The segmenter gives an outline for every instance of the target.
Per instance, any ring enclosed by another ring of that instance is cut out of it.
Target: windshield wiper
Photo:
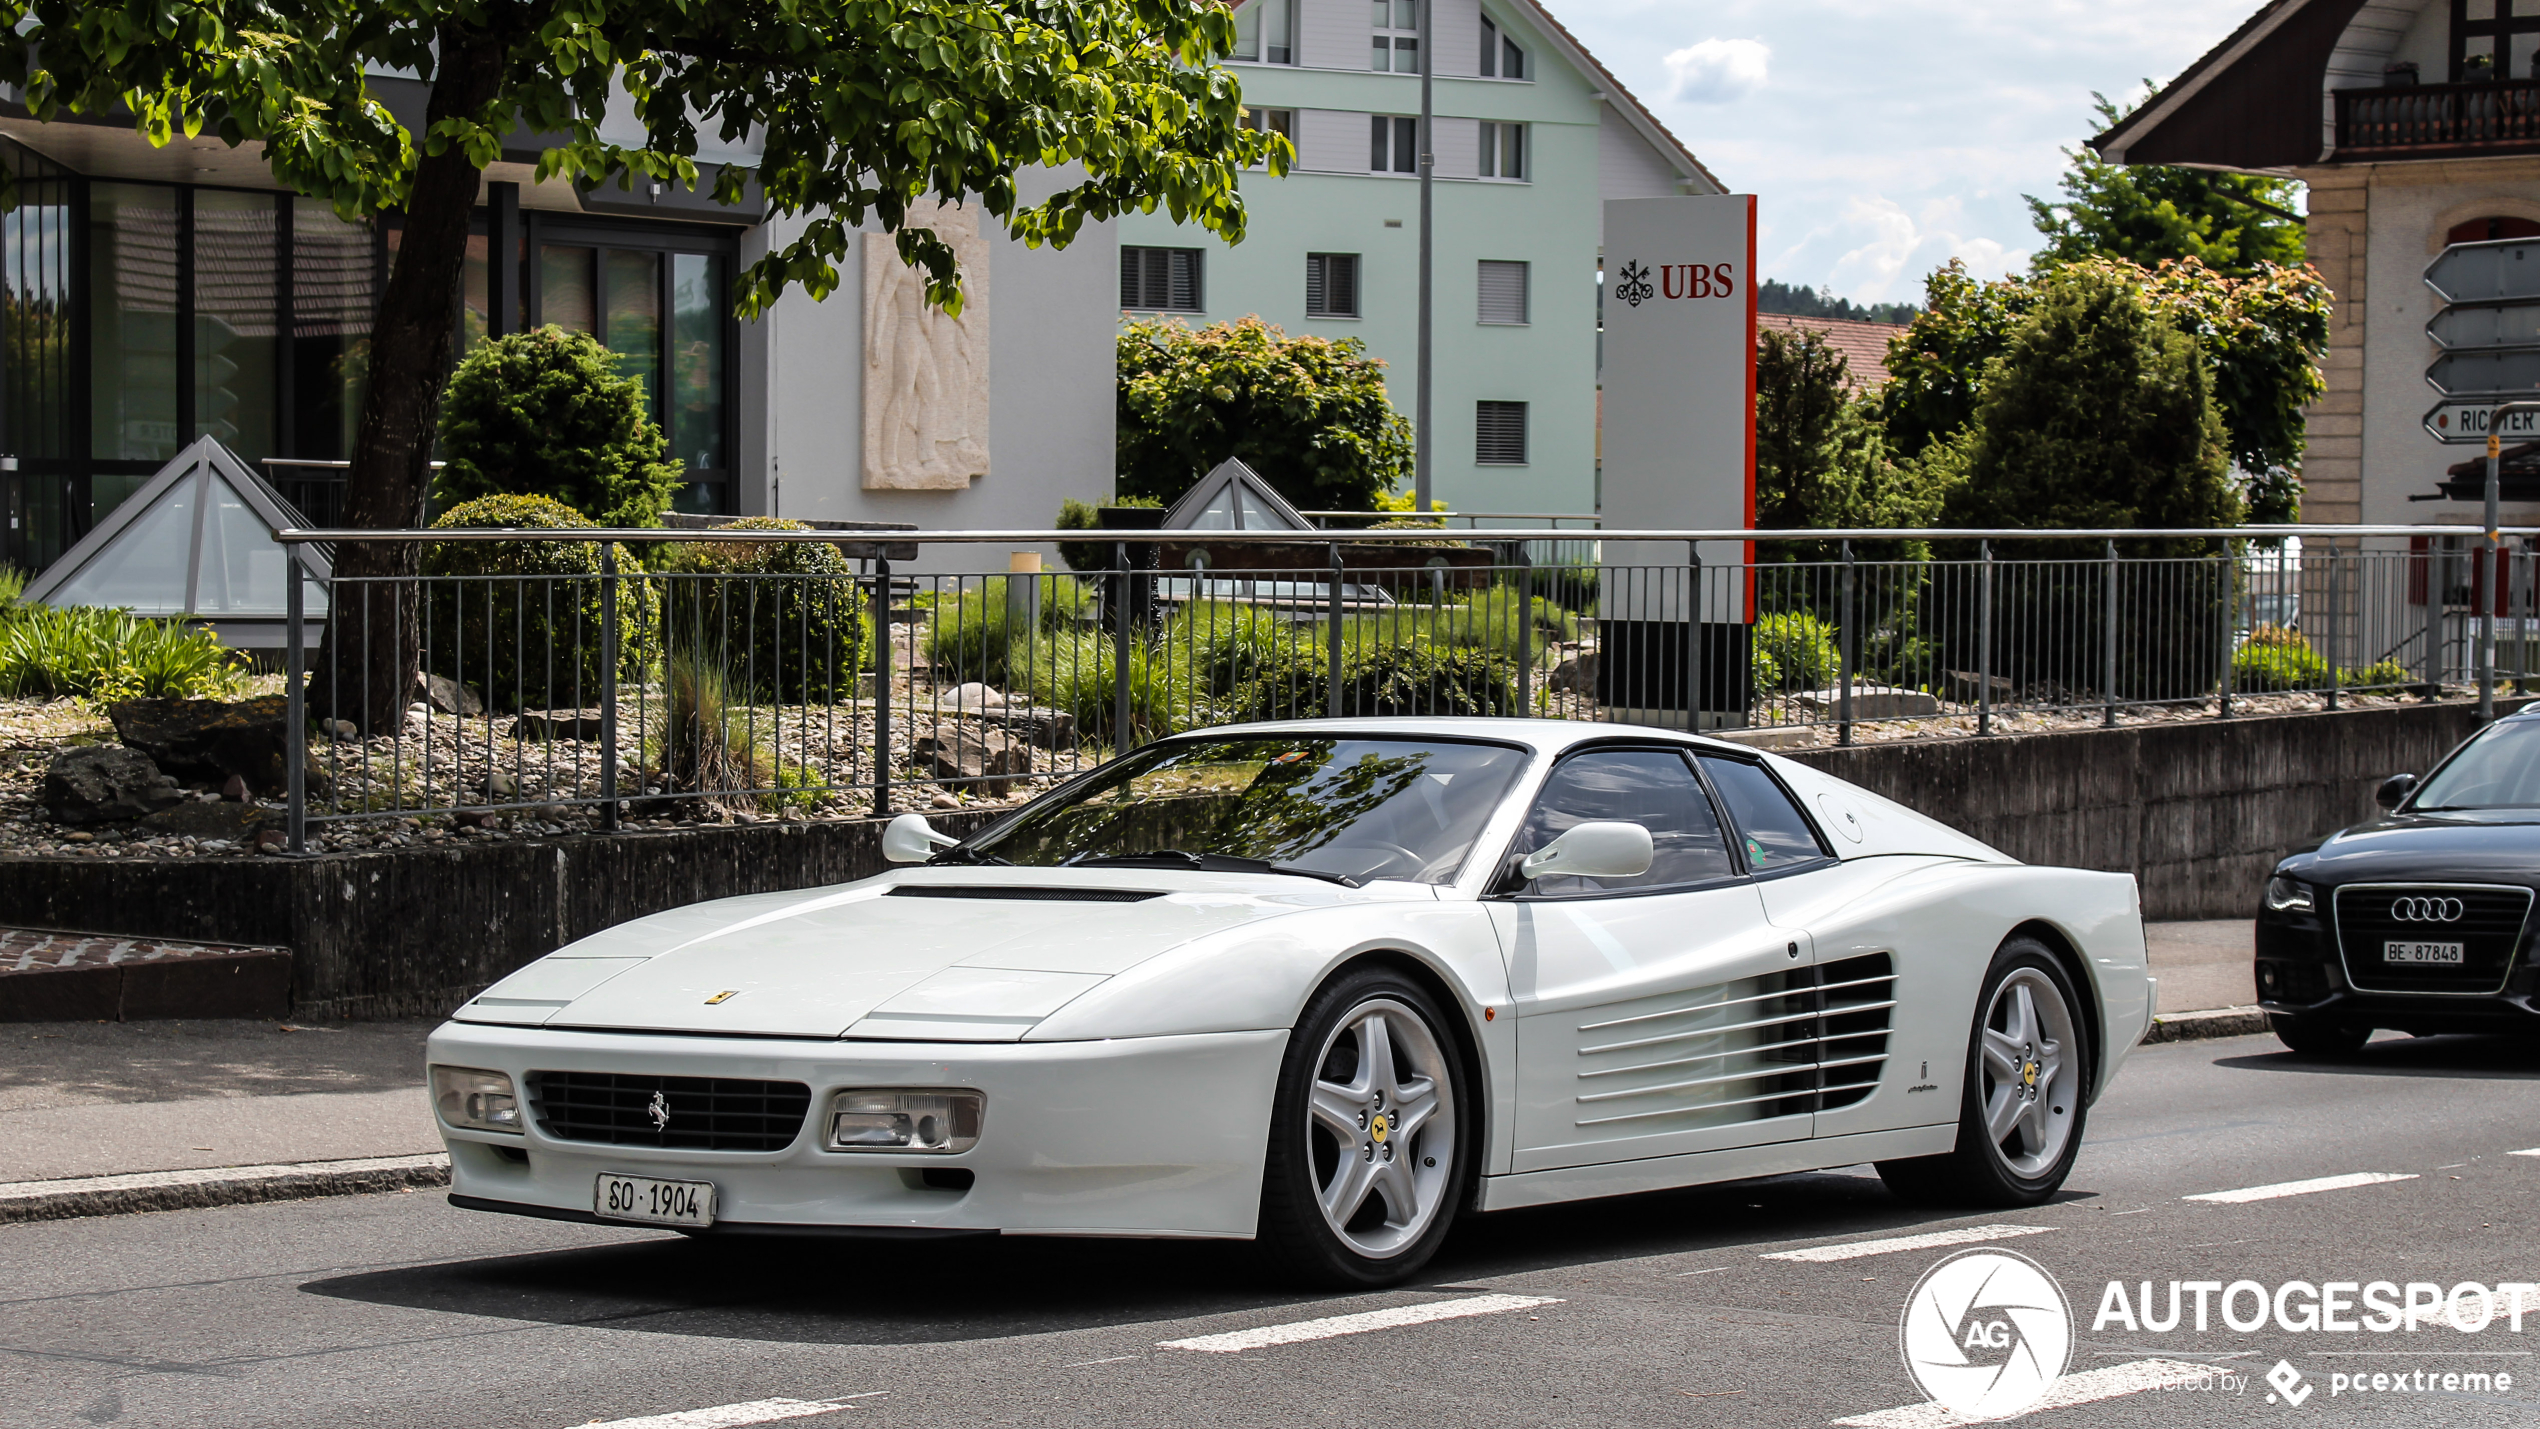
[[[1257,858],[1175,849],[1154,849],[1099,857],[1072,856],[1060,866],[1114,866],[1159,865],[1183,867],[1196,871],[1221,872],[1261,872],[1318,879],[1354,889],[1362,886],[1357,880],[1341,874]]]
[[[981,865],[997,865],[1012,866],[1011,860],[1001,856],[983,853],[963,845],[955,845],[938,852],[925,861],[928,866],[950,863],[976,866]]]

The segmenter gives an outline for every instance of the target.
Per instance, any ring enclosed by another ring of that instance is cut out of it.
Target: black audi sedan
[[[2352,1053],[2378,1028],[2416,1033],[2540,1031],[2540,976],[2530,953],[2532,904],[2540,882],[2540,705],[2497,721],[2461,744],[2427,775],[2394,774],[2377,791],[2385,813],[2280,861],[2266,885],[2256,927],[2256,979],[2260,1001],[2278,1038],[2298,1053]]]

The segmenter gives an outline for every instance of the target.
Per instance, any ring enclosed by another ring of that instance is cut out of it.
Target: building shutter
[[[1528,285],[1529,263],[1522,261],[1480,260],[1478,266],[1478,321],[1485,324],[1523,325],[1528,322]]]
[[[1310,317],[1359,317],[1357,299],[1359,254],[1308,254],[1307,259],[1307,312]]]
[[[1476,464],[1521,465],[1527,461],[1527,403],[1485,400],[1476,403]]]
[[[1126,246],[1121,248],[1121,307],[1128,310],[1197,312],[1202,309],[1201,250]]]

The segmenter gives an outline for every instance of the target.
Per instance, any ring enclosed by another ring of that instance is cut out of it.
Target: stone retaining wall
[[[163,861],[0,858],[0,925],[291,947],[294,1011],[308,1018],[437,1016],[513,968],[563,943],[633,917],[699,900],[846,882],[881,870],[879,822],[762,824],[470,845],[305,859]],[[2422,771],[2476,727],[2475,709],[2459,703],[2313,714],[2191,721],[1977,740],[1967,738],[1797,751],[1792,756],[1938,817],[2026,861],[2134,872],[2143,881],[2146,916],[2171,919],[2248,917],[2268,868],[2281,853],[2369,815],[2373,785],[2390,772]],[[992,813],[932,815],[947,832],[967,833]]]

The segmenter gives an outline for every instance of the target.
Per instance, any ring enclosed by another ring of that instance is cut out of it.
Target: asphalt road
[[[1104,1241],[736,1244],[457,1212],[429,1192],[0,1227],[0,1421],[12,1426],[325,1426],[550,1429],[776,1400],[845,1401],[805,1425],[1808,1425],[1923,1404],[1898,1355],[1898,1314],[1918,1276],[1950,1251],[1927,1248],[1804,1262],[1767,1255],[1986,1225],[1983,1241],[2033,1256],[2075,1302],[2074,1374],[2154,1361],[2211,1363],[2233,1377],[2039,1411],[2023,1421],[2046,1426],[2265,1424],[2530,1424],[2540,1416],[2540,1291],[2522,1333],[2431,1324],[2412,1333],[2152,1330],[2092,1325],[2107,1282],[2540,1282],[2540,1158],[2509,1154],[2540,1147],[2540,1047],[2469,1038],[2383,1039],[2350,1064],[2304,1063],[2255,1038],[2143,1048],[2094,1115],[2088,1147],[2064,1197],[2037,1210],[1964,1217],[1900,1206],[1864,1168],[1468,1220],[1418,1287],[1360,1296],[1304,1296],[1264,1285],[1230,1247]],[[1401,1307],[1487,1308],[1486,1294],[1553,1302],[1224,1353],[1162,1343]],[[2507,1393],[2337,1392],[2332,1375],[2509,1372]],[[2185,1197],[2361,1172],[2410,1178],[2242,1203]],[[2302,1376],[2300,1405],[2274,1400],[2263,1375],[2281,1359]],[[752,1423],[766,1408],[673,1423]]]

